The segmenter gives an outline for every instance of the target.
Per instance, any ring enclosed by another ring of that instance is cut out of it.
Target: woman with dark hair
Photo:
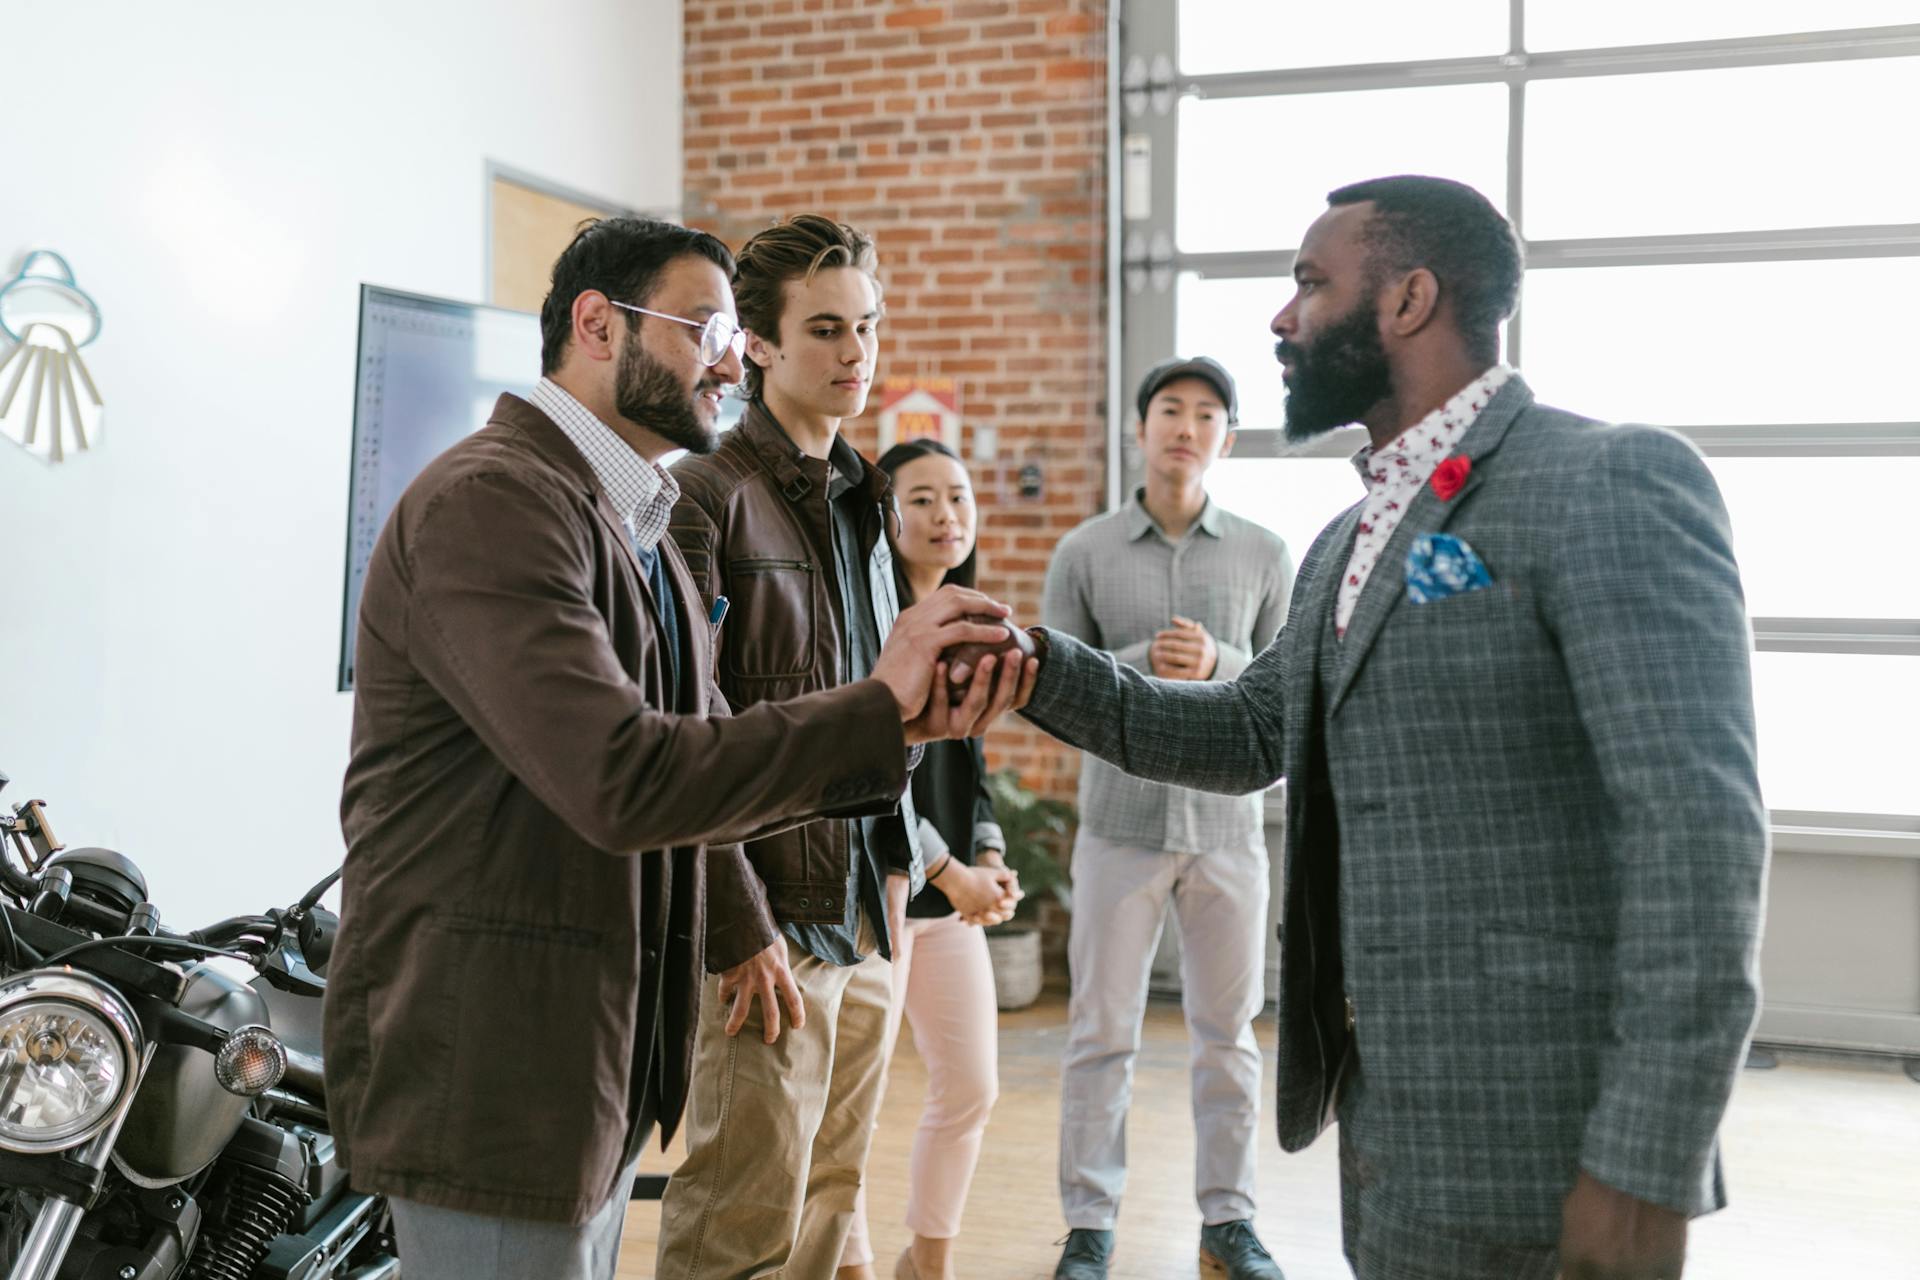
[[[896,1280],[949,1280],[951,1255],[988,1118],[997,1094],[997,1007],[983,926],[1007,920],[1020,896],[1016,874],[1002,863],[1004,841],[985,789],[985,760],[979,738],[930,743],[911,781],[928,886],[907,904],[905,928],[897,933],[892,969],[894,997],[884,1043],[889,1056],[904,1012],[928,1072],[928,1095],[912,1148],[906,1222],[914,1237],[894,1267]],[[948,582],[972,585],[976,575],[976,516],[970,479],[958,455],[936,440],[919,439],[894,446],[876,464],[890,476],[898,515],[890,534],[901,605],[925,598]],[[841,1263],[842,1280],[872,1276],[863,1191]]]

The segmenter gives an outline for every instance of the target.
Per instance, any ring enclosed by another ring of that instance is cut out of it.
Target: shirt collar
[[[828,493],[830,500],[837,500],[850,490],[862,485],[866,477],[866,466],[858,451],[847,441],[843,433],[836,433],[828,458],[829,472]]]
[[[1124,509],[1128,539],[1134,542],[1151,530],[1165,535],[1146,508],[1144,502],[1145,492],[1142,486],[1136,489]],[[1217,539],[1221,536],[1220,510],[1209,495],[1194,526]]]
[[[1423,433],[1440,433],[1450,449],[1478,418],[1494,395],[1516,372],[1512,366],[1499,362],[1464,387],[1447,401],[1377,450],[1370,445],[1364,446],[1349,460],[1364,483],[1369,483],[1370,467],[1376,456],[1384,458],[1407,454],[1412,439]]]
[[[647,550],[652,550],[665,532],[672,507],[679,495],[678,483],[666,469],[641,457],[626,440],[552,379],[543,376],[530,392],[528,401],[545,413],[585,457],[603,491],[636,540]]]

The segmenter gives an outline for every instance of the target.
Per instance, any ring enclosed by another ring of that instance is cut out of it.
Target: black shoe
[[[1070,1231],[1064,1242],[1065,1247],[1054,1274],[1054,1280],[1107,1280],[1108,1264],[1113,1252],[1113,1232],[1109,1230],[1075,1228]]]
[[[1244,1219],[1202,1227],[1198,1261],[1204,1274],[1225,1276],[1230,1280],[1284,1280],[1283,1272],[1270,1256],[1254,1232],[1250,1221]]]

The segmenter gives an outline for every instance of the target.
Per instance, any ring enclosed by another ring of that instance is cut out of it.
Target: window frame
[[[1525,39],[1526,0],[1509,0],[1509,45],[1504,52],[1480,57],[1196,75],[1178,69],[1178,5],[1156,0],[1121,0],[1115,31],[1114,129],[1113,294],[1119,334],[1110,388],[1109,503],[1139,484],[1143,466],[1133,437],[1130,391],[1148,367],[1175,349],[1174,284],[1183,273],[1209,278],[1289,277],[1295,249],[1183,254],[1177,240],[1178,101],[1187,98],[1262,97],[1465,84],[1503,84],[1508,88],[1506,212],[1526,245],[1528,271],[1661,265],[1920,256],[1920,222],[1713,233],[1544,240],[1526,239],[1524,162],[1527,87],[1541,80],[1920,56],[1920,23],[1577,50],[1529,51]],[[1674,426],[1707,456],[1920,456],[1920,422],[1820,423]],[[1776,848],[1806,853],[1862,853],[1920,859],[1920,801],[1911,813],[1889,814],[1773,810]],[[1753,619],[1756,650],[1920,655],[1920,619],[1763,617]],[[1349,456],[1362,442],[1358,428],[1338,431],[1302,447],[1288,446],[1277,428],[1242,428],[1236,438],[1235,459]],[[1508,323],[1506,357],[1517,366],[1524,359],[1525,307]]]

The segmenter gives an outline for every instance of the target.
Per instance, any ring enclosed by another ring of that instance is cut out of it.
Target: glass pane
[[[1676,234],[1920,221],[1920,168],[1890,156],[1885,135],[1867,122],[1920,119],[1920,59],[1906,58],[1546,81],[1529,86],[1526,108],[1526,232],[1533,239]]]
[[[1184,99],[1179,103],[1177,239],[1186,253],[1283,248],[1298,245],[1308,225],[1325,210],[1327,192],[1356,181],[1401,173],[1435,173],[1474,185],[1498,206],[1505,207],[1507,90],[1501,85],[1470,85],[1214,100]]]
[[[1609,0],[1604,4],[1570,3],[1566,0],[1529,0],[1526,7],[1525,41],[1530,50],[1548,50],[1667,43],[1916,22],[1914,0],[1824,0],[1816,5],[1804,0],[1743,0],[1739,3],[1674,4],[1673,0]]]
[[[1910,372],[1915,353],[1911,299],[1920,294],[1920,258],[1544,270],[1527,273],[1522,315],[1524,371],[1542,401],[1598,418],[1678,425],[1920,421],[1920,388]]]
[[[1175,293],[1175,353],[1184,356],[1208,355],[1222,363],[1236,381],[1242,429],[1280,428],[1284,421],[1285,388],[1273,349],[1275,340],[1267,326],[1293,294],[1293,280],[1276,277],[1207,279],[1185,272],[1177,278]]]
[[[1920,723],[1920,656],[1761,652],[1753,655],[1762,796],[1770,808],[1903,815],[1920,814],[1920,785],[1914,773],[1913,726]]]
[[[1433,59],[1505,53],[1509,45],[1508,0],[1348,0],[1342,5],[1321,7],[1243,0],[1181,0],[1179,11],[1179,59],[1183,72],[1198,74]]]
[[[1229,457],[1215,464],[1206,477],[1207,490],[1219,505],[1276,533],[1286,541],[1296,569],[1317,536],[1339,514],[1364,496],[1364,488],[1349,460],[1338,458],[1238,458]]]
[[[1761,779],[1765,801],[1773,808],[1900,814],[1920,813],[1920,786],[1912,775],[1911,725],[1920,724],[1920,657],[1762,652],[1754,654],[1756,711],[1760,734]],[[1363,494],[1350,465],[1345,459],[1229,459],[1218,463],[1208,476],[1208,490],[1221,505],[1270,529],[1285,539],[1297,564],[1325,525]]]
[[[1848,617],[1901,619],[1920,618],[1920,573],[1909,567],[1903,548],[1911,536],[1911,504],[1888,496],[1920,494],[1920,457],[1716,457],[1707,459],[1728,507],[1750,615],[1758,617]]]

